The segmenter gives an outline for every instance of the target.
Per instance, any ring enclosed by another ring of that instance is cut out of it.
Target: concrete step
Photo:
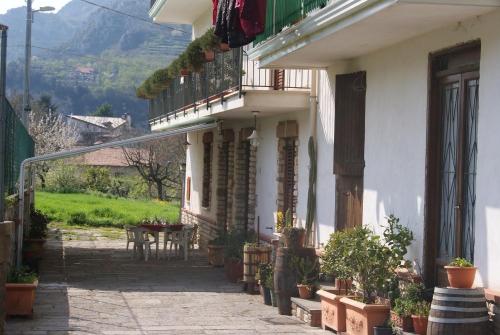
[[[292,305],[292,315],[299,319],[312,327],[321,327],[321,302],[314,300],[303,299],[295,297],[291,297]]]

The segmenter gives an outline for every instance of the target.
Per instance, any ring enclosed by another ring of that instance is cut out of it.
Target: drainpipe
[[[309,102],[309,113],[310,135],[313,140],[314,145],[316,149],[316,158],[319,154],[317,148],[317,118],[318,98],[319,70],[313,69],[311,72],[311,86]],[[317,222],[316,210],[317,206],[314,206],[314,219],[312,227],[314,227],[313,232],[312,245],[316,248],[318,245],[319,238],[318,234],[319,232]],[[316,177],[316,181],[315,185],[317,185],[317,175]],[[317,195],[315,192],[315,196],[317,200]]]
[[[8,26],[0,25],[0,32],[1,36],[0,47],[1,48],[0,53],[0,223],[4,220],[5,203],[4,199],[5,189],[5,167],[4,156],[5,158],[6,122],[7,105],[6,94],[6,67],[7,33]],[[4,322],[1,319],[0,322]]]

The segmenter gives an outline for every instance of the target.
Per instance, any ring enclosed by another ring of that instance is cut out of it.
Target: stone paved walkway
[[[206,257],[197,254],[188,263],[181,260],[143,262],[132,259],[125,249],[125,242],[118,240],[75,241],[63,241],[59,238],[50,240],[46,246],[46,255],[41,267],[41,275],[33,319],[14,318],[8,319],[6,334],[12,335],[23,334],[41,335],[56,334],[114,334],[118,335],[143,334],[332,334],[305,325],[291,317],[278,315],[277,309],[262,304],[259,296],[252,296],[241,292],[241,286],[229,283],[225,280],[222,269],[215,269],[207,266]]]

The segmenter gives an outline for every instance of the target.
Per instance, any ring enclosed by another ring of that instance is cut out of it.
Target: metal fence
[[[214,61],[205,63],[202,71],[177,78],[170,83],[155,99],[150,100],[150,120],[153,124],[163,118],[172,116],[191,108],[195,109],[203,105],[208,107],[215,100],[223,100],[230,94],[240,94],[246,90],[275,90],[310,89],[311,70],[279,70],[261,69],[257,62],[250,60],[242,48],[224,52],[216,52]]]
[[[265,32],[257,36],[255,43],[261,42],[272,36],[276,35],[283,30],[283,28],[290,26],[296,23],[307,16],[307,14],[316,9],[325,7],[330,0],[268,0],[267,3]]]
[[[6,101],[7,110],[6,117],[5,155],[4,159],[5,165],[5,190],[8,196],[17,192],[17,184],[19,176],[19,172],[21,163],[24,159],[34,156],[34,150],[35,146],[34,142],[10,103]]]

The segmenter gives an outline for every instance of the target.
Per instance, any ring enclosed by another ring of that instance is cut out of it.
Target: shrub
[[[98,167],[89,167],[85,172],[85,177],[86,185],[88,189],[105,193],[107,192],[109,187],[111,184],[110,172],[108,168]]]
[[[71,225],[83,225],[87,224],[87,215],[83,212],[74,212],[76,213],[71,213],[68,222]]]
[[[31,222],[29,234],[29,238],[34,239],[44,239],[47,235],[47,226],[50,221],[47,215],[46,215],[39,210],[32,209],[30,214]]]
[[[124,180],[116,178],[113,178],[108,188],[108,193],[119,197],[128,197],[130,193],[131,189],[131,184],[128,182]]]
[[[256,276],[256,279],[260,280],[261,284],[262,285],[267,288],[272,289],[273,289],[274,285],[274,271],[273,267],[271,263],[261,263],[258,268]]]
[[[37,279],[38,278],[36,274],[30,271],[25,267],[21,267],[19,270],[15,268],[12,269],[9,274],[7,278],[7,283],[29,284],[34,283]]]
[[[46,190],[50,192],[61,193],[83,193],[85,189],[84,185],[84,181],[81,176],[81,175],[76,167],[71,165],[62,164],[57,166],[56,166],[47,173],[47,186]]]

